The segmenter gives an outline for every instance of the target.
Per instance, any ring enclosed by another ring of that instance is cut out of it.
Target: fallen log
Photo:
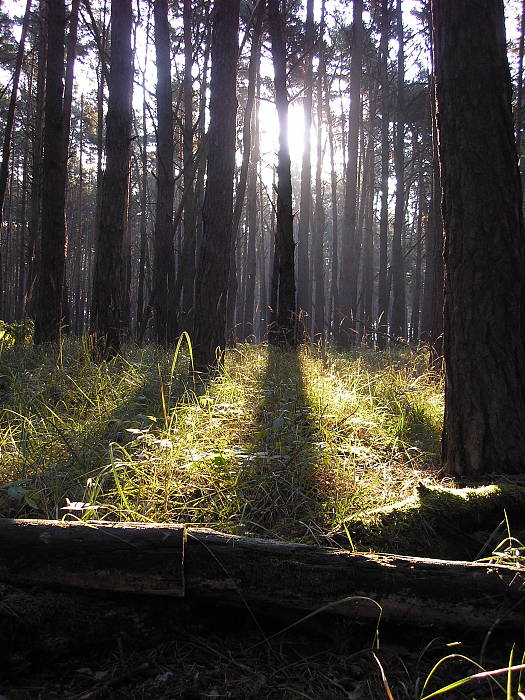
[[[324,609],[331,612],[366,619],[387,621],[487,629],[498,623],[512,627],[525,625],[524,595],[525,581],[523,571],[504,565],[427,559],[387,554],[360,554],[343,550],[229,535],[203,529],[190,529],[180,525],[93,522],[85,523],[30,520],[0,520],[0,581],[13,584],[59,585],[191,598],[210,597],[224,601],[267,607],[280,606],[308,611]]]

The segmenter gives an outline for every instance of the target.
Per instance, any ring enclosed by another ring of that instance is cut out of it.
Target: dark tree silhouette
[[[277,208],[273,276],[272,284],[275,290],[275,302],[271,327],[269,331],[269,339],[272,344],[293,347],[297,344],[297,334],[295,314],[295,276],[293,226],[291,168],[288,139],[288,99],[286,83],[286,56],[284,36],[284,22],[278,0],[268,0],[268,12],[272,49],[274,72],[275,100],[279,121],[279,145],[277,169]]]
[[[208,156],[206,189],[203,212],[203,231],[196,277],[196,311],[195,315],[194,350],[195,369],[200,372],[216,371],[221,364],[226,343],[226,309],[228,278],[232,240],[233,180],[235,162],[236,80],[238,45],[239,0],[216,0],[214,5],[211,47],[210,123],[208,131]]]
[[[156,202],[154,270],[154,301],[157,342],[167,345],[175,342],[177,331],[176,313],[172,302],[175,283],[175,261],[173,247],[173,213],[174,191],[173,158],[174,153],[170,42],[170,30],[168,18],[168,0],[155,0],[154,5],[155,40],[157,79],[156,95],[157,99],[157,197]]]
[[[490,472],[525,472],[525,353],[524,349],[525,245],[521,207],[521,189],[516,156],[511,107],[511,84],[506,52],[503,0],[433,0],[434,57],[445,236],[445,357],[446,369],[445,420],[442,447],[443,465],[449,473],[475,475]]]
[[[106,168],[102,183],[93,287],[93,300],[91,322],[94,358],[98,361],[110,358],[120,352],[123,296],[122,246],[127,218],[128,192],[132,116],[131,105],[133,82],[133,60],[131,46],[132,12],[131,0],[111,0],[111,46],[108,108],[106,122]]]
[[[67,171],[66,166],[66,152],[64,146],[63,94],[64,85],[65,5],[64,0],[50,0],[48,8],[48,46],[47,51],[43,170],[41,246],[35,322],[35,343],[56,342],[60,336],[63,312],[63,292],[65,261],[65,195]]]

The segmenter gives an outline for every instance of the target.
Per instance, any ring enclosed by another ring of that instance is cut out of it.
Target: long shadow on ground
[[[299,355],[295,352],[284,352],[269,347],[267,361],[261,384],[261,401],[256,411],[253,431],[245,463],[238,480],[238,493],[244,504],[243,522],[253,531],[259,534],[294,538],[314,535],[312,523],[320,521],[324,499],[318,478],[317,470],[320,454],[320,437],[307,396]]]

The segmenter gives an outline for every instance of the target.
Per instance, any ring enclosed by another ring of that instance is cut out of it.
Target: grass
[[[351,516],[411,496],[418,481],[435,482],[442,406],[442,384],[426,372],[424,357],[410,350],[380,353],[364,350],[342,353],[301,349],[297,354],[246,345],[229,352],[224,374],[205,387],[195,386],[188,378],[188,351],[172,354],[153,347],[129,347],[122,358],[99,366],[91,364],[84,344],[68,339],[60,352],[27,346],[2,348],[0,384],[3,408],[0,418],[0,516],[63,517],[183,522],[217,527],[227,531],[314,542]]]
[[[174,353],[151,347],[128,346],[122,358],[98,366],[91,363],[85,343],[68,339],[59,350],[0,341],[0,516],[185,522],[231,532],[325,544],[327,534],[375,509],[426,494],[431,486],[444,486],[438,470],[438,452],[443,408],[442,381],[427,372],[425,357],[414,350],[341,352],[303,348],[297,353],[281,353],[270,348],[245,345],[228,352],[224,374],[203,387],[188,379],[191,359],[185,346]],[[260,688],[268,688],[268,697],[366,697],[425,698],[522,697],[523,657],[512,651],[507,665],[488,672],[482,657],[477,661],[431,642],[419,656],[399,645],[399,640],[369,648],[357,640],[355,653],[344,648],[328,657],[317,648],[303,659],[279,640],[256,656],[257,643],[247,650],[245,637],[224,649],[224,641],[202,636],[199,627],[186,648],[192,663],[184,666],[183,685],[191,683],[200,652],[208,660],[211,651],[220,658],[216,668],[198,667],[203,681],[219,685],[226,672],[233,674],[224,687],[237,683],[242,697],[253,687],[253,697],[266,697]],[[500,530],[493,531],[496,557],[522,566],[524,545],[511,534],[507,520],[507,537],[501,541]],[[151,652],[153,668],[171,668],[173,649],[166,653],[159,648]],[[322,623],[313,638],[328,634],[331,629]],[[173,697],[168,687],[164,696],[155,685],[157,697]],[[175,642],[184,650],[189,640]],[[373,546],[386,549],[376,537]],[[442,489],[435,498],[449,497]]]

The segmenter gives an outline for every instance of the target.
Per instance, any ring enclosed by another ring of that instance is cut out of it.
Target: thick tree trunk
[[[209,530],[187,529],[182,525],[95,522],[89,523],[27,520],[0,520],[0,580],[7,583],[40,586],[67,586],[84,589],[106,590],[162,596],[210,597],[225,601],[314,610],[325,607],[326,611],[356,618],[391,622],[489,629],[494,624],[519,628],[525,623],[525,613],[516,605],[522,598],[522,579],[514,568],[502,565],[427,559],[385,554],[358,554],[343,550],[228,535]],[[513,611],[505,617],[504,609]]]
[[[127,216],[132,114],[131,107],[133,84],[133,60],[131,46],[132,15],[131,0],[111,0],[111,56],[108,109],[106,123],[106,167],[102,184],[93,288],[93,315],[91,322],[94,358],[98,361],[112,357],[120,352],[123,301],[124,291],[123,287],[122,250]]]
[[[446,366],[445,419],[442,446],[442,464],[449,473],[474,475],[489,472],[525,472],[525,424],[524,280],[525,246],[521,205],[521,189],[516,157],[511,107],[511,83],[506,51],[503,0],[454,0],[433,0],[434,59],[438,111],[439,147],[443,193],[442,205],[445,230],[445,359]]]
[[[272,47],[272,54],[274,73],[275,100],[279,121],[279,145],[277,171],[277,208],[274,262],[274,283],[276,290],[276,306],[274,310],[274,321],[269,331],[269,340],[274,345],[295,347],[297,343],[295,288],[295,271],[293,229],[292,196],[291,167],[288,139],[288,107],[286,57],[284,34],[284,19],[281,13],[278,0],[268,0],[268,14]]]
[[[155,41],[157,80],[156,90],[157,108],[157,191],[154,239],[154,298],[156,333],[158,343],[167,346],[175,342],[177,333],[176,311],[172,302],[174,289],[175,261],[173,246],[173,215],[174,193],[173,159],[174,155],[170,36],[170,28],[168,18],[168,0],[155,0],[154,7]]]
[[[362,17],[363,7],[363,0],[353,0],[353,26],[352,59],[350,74],[350,109],[348,129],[348,158],[346,166],[346,181],[342,233],[342,246],[339,300],[339,310],[338,341],[340,346],[345,347],[356,344],[356,334],[357,281],[359,268],[356,240],[357,240],[358,192],[358,162],[359,130],[361,118],[361,83],[363,54],[364,32]]]
[[[194,349],[195,369],[200,372],[216,371],[221,364],[226,344],[226,308],[228,279],[232,238],[233,194],[233,181],[235,162],[236,82],[238,42],[239,0],[214,0],[211,55],[210,122],[208,133],[208,162],[206,191],[203,212],[203,234],[200,249],[196,280],[195,344]]]
[[[64,142],[63,100],[65,19],[65,7],[64,0],[50,0],[48,12],[48,38],[44,138],[42,221],[42,231],[35,325],[35,343],[54,342],[59,341],[63,314],[63,295],[65,260],[65,196],[67,169]]]

